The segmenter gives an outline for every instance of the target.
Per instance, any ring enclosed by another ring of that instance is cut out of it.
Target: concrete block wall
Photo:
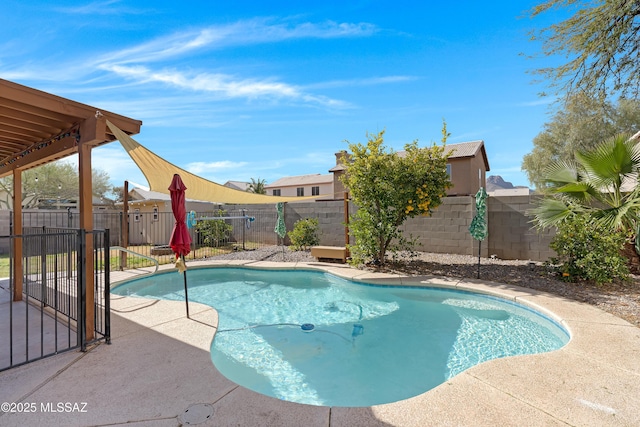
[[[473,239],[468,230],[475,213],[475,199],[471,196],[446,197],[442,203],[433,213],[430,217],[420,216],[408,219],[403,226],[403,230],[406,236],[418,237],[421,245],[416,248],[421,251],[429,252],[474,255],[478,255],[478,242]],[[483,244],[481,248],[481,255],[486,257],[488,252],[487,245]]]
[[[489,252],[503,259],[528,259],[542,261],[555,256],[555,252],[548,247],[556,231],[551,230],[537,231],[532,225],[528,212],[535,207],[536,196],[507,196],[505,197],[489,197],[488,201],[489,229]]]
[[[307,203],[287,203],[285,211],[285,222],[287,226],[287,230],[293,230],[296,221],[306,218],[317,218],[319,223],[320,235],[320,244],[326,246],[345,246],[346,241],[345,234],[344,201],[340,200],[336,201],[326,201]],[[355,207],[351,203],[348,210],[351,214],[355,213]]]
[[[469,232],[469,227],[475,213],[475,196],[446,197],[431,217],[417,217],[408,219],[402,227],[406,236],[418,237],[419,245],[416,250],[427,252],[478,255],[479,245],[482,258],[494,255],[502,259],[518,259],[544,261],[556,254],[548,246],[555,233],[551,231],[539,232],[533,228],[527,213],[534,207],[534,196],[489,197],[487,201],[488,238],[484,242],[479,242],[472,238]],[[328,202],[290,203],[285,205],[286,229],[291,230],[298,219],[309,217],[319,218],[321,233],[321,245],[344,246],[344,201],[326,201]],[[353,215],[357,208],[350,202],[349,213]]]
[[[477,256],[479,245],[482,258],[494,255],[502,259],[516,259],[544,261],[556,254],[548,246],[554,235],[552,231],[539,232],[533,228],[527,215],[528,211],[534,207],[534,196],[489,197],[487,201],[488,238],[481,243],[472,238],[469,232],[469,227],[475,213],[475,196],[446,197],[431,217],[417,217],[408,219],[402,227],[403,231],[407,237],[411,236],[418,239],[419,245],[416,249],[424,252],[447,253]],[[285,222],[288,231],[293,230],[296,221],[305,218],[317,218],[320,226],[320,244],[330,246],[345,246],[344,219],[344,202],[340,200],[332,201],[291,203],[285,204]],[[248,214],[258,216],[272,215],[275,224],[275,205],[252,205],[240,206],[236,205],[227,209],[247,209]],[[352,216],[358,208],[349,202],[349,212]],[[275,232],[270,243],[276,244]],[[287,237],[284,244],[291,243]]]
[[[534,196],[510,196],[508,197],[489,197],[487,202],[489,237],[479,245],[482,258],[494,255],[502,259],[516,259],[544,261],[556,254],[548,246],[554,235],[552,231],[539,232],[532,228],[527,212],[534,207]],[[408,219],[402,227],[406,236],[417,237],[420,244],[416,249],[420,251],[469,255],[477,256],[479,242],[473,239],[468,230],[475,213],[475,198],[471,196],[446,197],[431,217],[419,217]],[[288,231],[292,230],[298,220],[306,218],[318,218],[320,230],[320,244],[330,246],[345,246],[344,200],[331,201],[291,203],[285,204],[285,223]],[[220,207],[235,214],[245,208],[247,215],[256,217],[261,223],[266,224],[258,239],[264,244],[278,244],[277,237],[274,231],[277,215],[274,203],[266,205],[229,205]],[[9,235],[9,211],[0,211],[0,231],[5,230]],[[349,213],[353,215],[357,208],[349,202]],[[242,227],[234,227],[234,233],[241,233]],[[8,253],[8,248],[0,248],[1,253]],[[110,224],[114,230],[118,229],[117,224]],[[94,218],[97,224],[103,225],[100,220]],[[291,244],[287,236],[284,243]],[[112,240],[118,234],[112,232]],[[255,224],[251,227],[258,228],[259,224]],[[51,218],[43,215],[43,220]],[[239,234],[235,239],[242,240]]]
[[[315,218],[319,220],[320,238],[321,245],[334,246],[345,246],[344,219],[344,203],[341,199],[336,201],[305,202],[297,203],[286,203],[284,212],[286,229],[289,231],[293,230],[297,221],[301,219],[310,218]],[[247,215],[254,216],[267,223],[271,231],[275,226],[277,215],[275,204],[271,205],[224,205],[221,209],[237,211],[245,209]],[[274,233],[261,234],[261,242],[268,244],[277,244],[277,235]],[[285,244],[290,244],[289,238],[285,236]],[[350,205],[350,213],[354,205]]]

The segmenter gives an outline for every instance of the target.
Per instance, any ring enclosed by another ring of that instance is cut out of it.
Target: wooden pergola
[[[138,134],[143,122],[5,80],[0,79],[0,177],[13,175],[13,199],[14,221],[13,235],[22,235],[22,171],[78,153],[79,179],[79,200],[80,228],[89,231],[93,231],[91,153],[92,148],[111,142],[116,139],[105,124],[107,119],[128,134]],[[94,332],[94,320],[93,241],[86,241],[86,289],[87,339],[92,339]],[[22,239],[16,237],[13,244],[13,263],[14,301],[21,301],[23,289]],[[87,234],[87,239],[92,239],[92,234]]]

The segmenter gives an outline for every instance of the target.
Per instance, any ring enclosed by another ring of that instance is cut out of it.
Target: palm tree
[[[256,181],[254,178],[251,178],[251,182],[248,186],[248,187],[246,191],[258,194],[266,194],[266,190],[265,186],[266,184],[266,180],[258,178]]]
[[[546,169],[545,180],[547,186],[544,190],[545,196],[532,212],[534,216],[533,221],[539,229],[559,225],[565,220],[574,215],[588,215],[612,233],[623,233],[629,240],[628,247],[636,239],[636,252],[640,253],[640,234],[638,230],[640,207],[640,188],[638,184],[640,169],[640,145],[637,134],[632,136],[623,133],[598,144],[593,150],[575,153],[575,162],[560,161],[552,164]],[[633,250],[626,250],[627,254],[632,254]]]

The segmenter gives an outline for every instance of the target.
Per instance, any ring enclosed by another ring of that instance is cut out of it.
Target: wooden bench
[[[335,259],[339,260],[343,263],[346,263],[347,253],[346,247],[326,246],[316,246],[311,248],[311,255],[319,260],[324,259]]]

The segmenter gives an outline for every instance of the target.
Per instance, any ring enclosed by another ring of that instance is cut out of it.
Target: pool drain
[[[195,425],[203,423],[210,419],[213,415],[214,409],[212,405],[204,403],[197,403],[189,406],[178,418],[179,422],[183,425]]]
[[[314,330],[315,328],[314,324],[308,323],[306,323],[301,325],[301,330],[304,332],[310,332]]]

